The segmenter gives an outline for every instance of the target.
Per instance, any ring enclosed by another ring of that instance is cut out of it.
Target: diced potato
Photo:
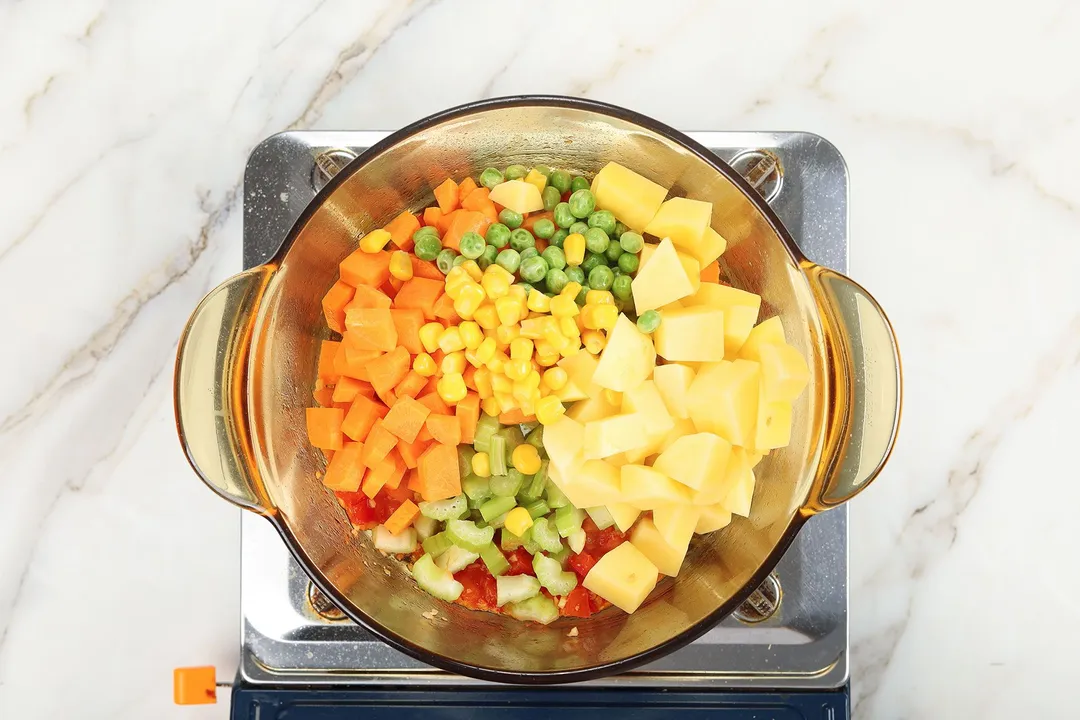
[[[658,507],[653,510],[653,521],[662,538],[673,548],[685,550],[700,518],[701,510],[696,506],[685,504],[673,504]]]
[[[593,397],[577,402],[568,409],[565,416],[583,424],[592,421],[606,418],[620,413],[619,407],[610,403],[603,392]]]
[[[696,433],[697,429],[692,420],[688,418],[676,420],[674,427],[669,431],[657,448],[658,453],[662,453],[670,447],[675,441],[684,436]]]
[[[656,585],[658,569],[647,557],[630,542],[624,542],[600,558],[583,580],[583,586],[628,613],[632,613],[639,607]]]
[[[625,414],[637,413],[644,420],[646,432],[651,436],[659,435],[664,437],[674,426],[674,420],[671,416],[653,380],[646,380],[634,388],[629,389],[623,394],[621,410]]]
[[[690,398],[690,416],[698,430],[715,433],[734,445],[747,446],[751,444],[755,434],[759,390],[760,368],[758,363],[740,359],[733,362],[723,361],[719,363],[705,365],[699,370],[691,387]]]
[[[596,199],[597,207],[611,211],[614,215],[631,229],[641,233],[660,208],[668,191],[662,186],[615,162],[610,162],[595,175],[591,188]]]
[[[616,525],[621,532],[627,532],[633,525],[641,513],[639,509],[625,503],[619,502],[607,504],[608,510],[614,520]]]
[[[730,524],[733,515],[724,507],[719,504],[701,507],[701,514],[695,529],[695,533],[700,534],[708,533],[722,528]]]
[[[625,456],[628,463],[637,464],[641,464],[647,458],[659,452],[661,447],[667,436],[667,433],[662,434],[649,434],[647,444],[625,451]]]
[[[623,392],[638,385],[650,376],[655,366],[656,353],[651,338],[638,330],[635,324],[628,319],[624,314],[620,314],[615,326],[609,334],[594,375],[593,381],[602,387],[619,392]]]
[[[555,422],[544,427],[543,443],[551,464],[563,471],[583,459],[582,455],[584,436],[584,429],[581,423],[564,414]]]
[[[716,362],[725,358],[725,339],[724,330],[726,323],[726,317],[723,311],[706,306],[695,306],[670,309],[666,308],[661,311],[661,323],[654,334],[655,349],[660,356],[669,361]]]
[[[620,468],[624,465],[630,462],[625,453],[618,453],[605,458],[605,462],[606,462],[616,468]]]
[[[674,441],[669,448],[662,452],[653,465],[653,469],[694,490],[704,489],[711,478],[719,478],[725,475],[732,447],[728,441],[712,433],[704,432],[684,436]]]
[[[593,381],[598,365],[598,359],[589,352],[578,352],[577,354],[564,358],[557,363],[567,374],[567,383],[565,387],[574,387],[584,396],[579,399],[591,398],[599,395],[602,388]]]
[[[687,251],[699,262],[702,268],[709,264],[718,258],[725,252],[727,245],[727,240],[710,227],[707,227],[698,246]]]
[[[587,460],[578,467],[574,476],[568,483],[573,486],[575,494],[583,501],[581,503],[571,499],[576,507],[591,507],[620,501],[620,471],[608,463],[601,460]]]
[[[761,367],[763,396],[768,402],[789,401],[796,399],[809,382],[809,369],[803,356],[794,348],[786,344],[761,345],[759,353]]]
[[[760,361],[760,348],[765,345],[776,345],[786,343],[782,320],[777,316],[763,321],[752,329],[739,351],[739,358]]]
[[[687,488],[680,485],[664,474],[652,468],[641,465],[628,464],[620,467],[621,489],[620,501],[642,510],[651,510],[663,505],[672,504],[686,504],[690,502],[691,495]]]
[[[584,428],[584,446],[583,450],[585,459],[598,459],[637,448],[649,444],[649,437],[645,430],[644,419],[635,413],[630,415],[618,415],[585,423]]]
[[[687,270],[682,264],[671,240],[665,237],[660,243],[647,264],[641,264],[631,286],[636,311],[639,315],[651,309],[656,309],[690,295],[695,291]]]
[[[694,378],[694,370],[685,364],[669,363],[655,367],[653,374],[653,380],[670,415],[678,419],[684,419],[690,417],[687,405],[687,397],[690,386]]]
[[[495,186],[491,191],[489,197],[494,202],[518,213],[525,213],[543,210],[543,202],[540,190],[534,185],[519,179],[506,181]]]
[[[726,499],[732,487],[738,484],[746,474],[750,472],[749,454],[746,449],[738,446],[732,446],[726,469],[723,474],[709,477],[704,486],[693,494],[692,503],[698,506],[709,506],[717,504]]]
[[[713,203],[681,197],[675,197],[663,202],[654,217],[645,228],[645,232],[660,238],[669,238],[679,249],[692,254],[700,246],[702,237],[711,220]]]
[[[700,280],[701,264],[692,256],[677,250],[677,255],[682,266],[693,287],[693,292],[697,291],[701,284]],[[645,243],[642,251],[640,255],[639,272],[650,262],[658,247],[658,244]]]
[[[673,577],[677,575],[685,557],[687,546],[680,548],[674,548],[666,542],[650,518],[645,518],[640,521],[634,529],[630,539],[631,543],[655,565],[659,571],[665,575]]]
[[[752,500],[755,484],[755,477],[752,470],[747,469],[745,473],[730,483],[727,494],[719,503],[733,514],[748,517],[750,513]]]
[[[734,358],[745,342],[757,321],[761,303],[761,297],[755,294],[723,285],[712,283],[703,283],[693,295],[683,300],[683,306],[707,306],[724,311],[724,323],[725,357]]]

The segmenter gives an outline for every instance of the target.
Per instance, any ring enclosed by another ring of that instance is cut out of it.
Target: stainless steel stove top
[[[847,508],[841,507],[810,519],[773,574],[781,589],[779,606],[767,619],[748,623],[731,616],[690,645],[654,663],[622,675],[586,683],[593,686],[832,688],[845,684],[848,675]],[[313,598],[311,585],[268,522],[245,512],[242,521],[241,609],[243,650],[240,670],[244,680],[257,684],[475,684],[483,682],[436,670],[394,650]],[[816,135],[804,133],[697,132],[688,134],[745,173],[767,150],[779,161],[782,172],[767,175],[760,189],[810,259],[840,271],[848,270],[848,182],[846,165],[835,147]],[[302,132],[279,133],[263,142],[252,152],[245,172],[243,242],[245,268],[265,261],[274,254],[290,227],[334,168],[387,135],[383,132]]]

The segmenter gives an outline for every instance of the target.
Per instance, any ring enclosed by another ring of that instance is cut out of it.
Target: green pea
[[[456,252],[449,248],[443,248],[438,254],[436,258],[436,264],[439,270],[445,275],[454,267],[454,261],[458,256]]]
[[[491,245],[485,245],[484,252],[477,260],[478,265],[482,270],[486,270],[489,266],[495,262],[498,253],[498,249]]]
[[[568,230],[560,228],[556,230],[549,240],[549,245],[562,248],[566,238],[569,234]]]
[[[606,265],[598,265],[589,272],[588,277],[588,281],[589,287],[595,290],[606,290],[610,288],[614,279],[613,271]]]
[[[504,174],[507,180],[512,180],[524,178],[527,174],[528,170],[525,166],[518,164],[514,164],[507,167]]]
[[[635,308],[634,301],[631,299],[620,299],[616,298],[615,304],[620,313],[632,313]]]
[[[561,195],[558,190],[548,185],[542,192],[542,197],[544,209],[546,211],[553,211],[557,205],[561,202]]]
[[[561,292],[569,282],[568,275],[562,270],[553,268],[547,271],[545,278],[546,286],[549,292],[556,293]]]
[[[442,248],[440,239],[436,236],[429,233],[418,236],[414,234],[414,252],[416,256],[422,260],[430,261],[436,260]]]
[[[502,172],[495,168],[489,167],[484,170],[480,176],[480,184],[489,189],[493,188],[504,181],[504,177]]]
[[[539,256],[539,253],[535,246],[532,246],[520,251],[520,258],[522,262],[529,258]]]
[[[617,264],[610,266],[616,278],[622,275],[626,274],[620,269]]]
[[[565,202],[559,202],[554,209],[554,222],[561,228],[570,228],[577,220],[570,211],[569,204]]]
[[[550,246],[541,253],[541,257],[548,263],[549,267],[561,270],[565,268],[566,264],[565,256],[563,250],[558,247]]]
[[[604,253],[607,249],[610,243],[610,239],[606,232],[601,229],[596,227],[592,227],[585,232],[586,248],[590,251],[600,254]]]
[[[628,231],[629,228],[623,223],[617,220],[613,236],[617,238],[621,238],[622,234]]]
[[[602,229],[606,234],[611,235],[615,232],[616,222],[614,215],[610,211],[604,210],[596,210],[589,215],[587,221],[589,227],[596,227]]]
[[[572,224],[569,229],[571,234],[579,234],[584,235],[588,231],[588,227],[585,222],[577,221]]]
[[[572,179],[570,189],[574,192],[587,189],[590,187],[590,182],[585,178],[581,176],[577,176]]]
[[[651,334],[657,330],[661,323],[661,315],[655,310],[648,310],[640,315],[637,319],[637,327],[642,333]]]
[[[527,248],[535,246],[535,238],[529,231],[523,228],[518,228],[512,231],[510,238],[510,246],[514,249],[520,252]]]
[[[454,259],[452,267],[458,267],[462,265],[470,259],[462,255],[458,255]]]
[[[533,285],[529,283],[525,282],[515,282],[514,285],[520,286],[525,290],[526,296],[534,289],[535,289]]]
[[[484,252],[486,244],[483,238],[477,232],[470,231],[463,234],[459,242],[459,247],[461,255],[469,259],[478,259]]]
[[[583,307],[586,303],[587,297],[587,293],[589,292],[590,288],[584,285],[578,292],[575,298],[576,305]]]
[[[549,239],[555,234],[555,226],[554,222],[546,218],[542,218],[535,223],[533,227],[533,231],[537,237],[544,239]]]
[[[569,267],[564,270],[568,277],[569,281],[578,283],[584,285],[585,283],[585,275],[583,270],[579,267]]]
[[[551,168],[545,165],[538,165],[533,168],[536,172],[542,175],[546,178],[549,178],[552,172]]]
[[[437,228],[425,225],[416,230],[412,236],[414,240],[425,235],[430,235],[436,238],[440,238]]]
[[[585,219],[595,208],[595,199],[593,195],[587,188],[577,190],[569,197],[568,204],[572,214],[579,219]]]
[[[587,251],[584,259],[580,266],[585,273],[587,274],[594,268],[605,263],[605,259],[603,256],[590,251]]]
[[[487,229],[485,239],[488,244],[498,249],[506,247],[509,243],[512,230],[502,223],[493,223]]]
[[[627,275],[621,275],[614,278],[611,289],[615,297],[620,300],[626,300],[630,298],[632,293],[631,285],[632,283],[631,278]]]
[[[531,283],[536,283],[544,279],[549,269],[546,261],[541,256],[534,256],[526,259],[522,261],[519,270],[521,278]]]
[[[496,263],[511,273],[515,273],[518,271],[521,259],[519,253],[511,248],[506,248],[499,252],[496,259]]]
[[[621,246],[618,242],[611,242],[604,254],[609,264],[613,265],[616,264],[618,259],[624,252]]]
[[[572,181],[571,175],[567,172],[563,170],[554,170],[548,179],[550,185],[558,190],[560,194],[565,193],[571,189]]]
[[[624,251],[628,253],[640,253],[644,246],[644,239],[639,233],[628,231],[619,235],[619,242]]]
[[[638,256],[632,253],[625,253],[618,258],[618,265],[621,270],[626,273],[629,274],[636,272],[639,266],[640,261]]]
[[[511,230],[519,228],[523,222],[523,218],[521,214],[507,208],[505,208],[500,212],[498,217],[501,223],[505,225]]]

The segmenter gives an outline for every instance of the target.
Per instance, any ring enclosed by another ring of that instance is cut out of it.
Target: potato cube
[[[660,535],[668,545],[677,550],[682,549],[684,553],[693,534],[699,520],[701,512],[700,508],[686,504],[671,504],[658,507],[653,511],[653,521]]]
[[[628,390],[622,395],[621,413],[628,414],[636,413],[644,419],[646,432],[651,436],[665,436],[674,426],[674,420],[671,416],[653,380],[645,380],[636,387]]]
[[[690,391],[690,416],[698,430],[715,433],[732,444],[745,447],[751,445],[754,438],[758,406],[760,370],[758,363],[739,359],[732,362],[723,361],[719,363],[705,365],[698,371]]]
[[[623,392],[637,386],[651,375],[655,365],[656,354],[652,339],[638,330],[635,324],[624,315],[620,314],[615,326],[608,336],[606,346],[602,352],[592,380],[601,387],[619,392]]]
[[[666,542],[650,518],[645,518],[639,522],[632,532],[630,540],[632,544],[654,564],[661,573],[668,576],[677,576],[684,559],[688,545],[681,548],[674,548]]]
[[[670,415],[678,419],[685,419],[689,417],[687,402],[688,391],[694,378],[694,370],[685,364],[669,363],[655,367],[653,374],[653,380]]]
[[[647,264],[641,264],[632,285],[632,290],[636,311],[639,315],[650,309],[657,309],[669,303],[691,295],[694,291],[694,286],[670,239],[665,238],[660,243]]]
[[[684,436],[674,441],[669,448],[662,452],[653,465],[653,469],[694,490],[704,489],[711,478],[721,478],[725,475],[732,446],[728,441],[712,433],[704,432]]]
[[[667,361],[716,362],[725,358],[725,335],[726,317],[725,312],[705,305],[679,308],[666,308],[661,311],[661,323],[654,334],[655,351]]]
[[[598,207],[610,211],[631,229],[641,233],[660,208],[668,192],[666,188],[615,162],[610,162],[596,174],[591,187]]]
[[[651,510],[662,505],[677,503],[690,503],[691,494],[687,488],[680,485],[664,474],[644,465],[628,464],[620,467],[621,491],[620,501],[642,510]]]
[[[638,413],[628,415],[618,415],[585,423],[584,428],[584,459],[598,459],[637,448],[649,444],[649,437],[645,429],[644,419]]]
[[[634,612],[643,602],[656,585],[658,569],[647,557],[630,542],[625,542],[602,556],[585,577],[583,586],[628,613]]]
[[[645,232],[660,238],[669,238],[680,250],[694,254],[700,245],[703,234],[711,222],[712,210],[712,203],[683,197],[674,197],[666,201],[661,205],[656,214],[646,227]]]
[[[756,361],[760,361],[760,350],[762,346],[782,344],[786,342],[783,326],[779,317],[772,317],[762,322],[753,328],[740,349],[739,354],[740,358]]]
[[[796,399],[809,382],[809,370],[805,359],[796,349],[786,344],[761,345],[760,355],[763,395],[767,402],[792,401]]]
[[[705,534],[722,528],[730,524],[733,515],[727,509],[720,505],[716,504],[707,506],[701,507],[701,514],[695,529],[695,534]]]

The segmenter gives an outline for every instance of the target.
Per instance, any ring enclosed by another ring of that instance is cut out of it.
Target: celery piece
[[[478,552],[487,544],[493,540],[495,529],[490,527],[479,528],[475,522],[463,520],[450,520],[447,524],[446,534],[454,544],[472,552]]]
[[[559,533],[560,537],[566,538],[575,530],[581,528],[585,516],[585,512],[570,505],[556,509],[555,516],[555,526]]]
[[[421,515],[414,521],[413,526],[417,533],[418,539],[421,541],[425,540],[435,534],[438,529],[438,521],[428,517]]]
[[[546,458],[542,460],[540,469],[535,474],[528,478],[520,492],[523,498],[530,500],[535,500],[540,498],[544,493],[546,484],[549,461]]]
[[[460,495],[455,497],[432,502],[420,502],[419,507],[421,514],[432,519],[444,521],[459,518],[466,514],[468,510],[467,501],[464,495]]]
[[[458,445],[458,452],[459,477],[464,477],[472,472],[472,459],[476,452],[473,448],[467,445]]]
[[[511,552],[523,546],[523,539],[511,532],[504,526],[500,531],[500,543],[501,549],[505,552]]]
[[[538,594],[524,601],[507,605],[507,612],[513,617],[520,620],[537,622],[546,625],[551,623],[559,617],[559,612],[554,602],[542,594]]]
[[[467,567],[480,557],[478,553],[471,552],[453,544],[448,550],[436,559],[436,565],[452,573],[456,573]]]
[[[506,475],[507,471],[507,446],[505,438],[499,434],[495,434],[490,440],[489,458],[490,466],[491,476]]]
[[[516,506],[516,500],[512,497],[496,497],[489,500],[480,506],[479,510],[485,521],[489,523],[494,519],[508,512]]]
[[[496,577],[501,575],[509,569],[510,565],[502,553],[494,543],[489,543],[480,551],[479,555],[491,574]]]
[[[556,484],[552,483],[547,483],[546,492],[546,501],[551,508],[558,508],[570,505],[569,501]]]
[[[437,566],[430,555],[426,554],[419,559],[414,564],[411,570],[412,574],[420,588],[431,595],[440,599],[451,602],[457,599],[463,591],[463,585],[455,580],[450,572]]]
[[[429,537],[423,541],[422,546],[425,552],[433,557],[437,557],[453,546],[453,543],[445,532],[439,532]]]
[[[542,454],[544,453],[543,440],[543,425],[538,425],[530,431],[526,438],[526,442],[534,447]]]
[[[501,426],[496,417],[481,413],[475,433],[473,447],[478,452],[490,452],[490,440]]]
[[[581,528],[579,528],[568,537],[568,543],[570,550],[576,554],[581,553],[584,548],[587,539],[585,531]]]
[[[508,603],[517,603],[522,602],[539,594],[541,583],[535,578],[528,575],[518,575],[514,576],[496,576],[497,594],[497,605],[502,606]]]
[[[550,523],[549,516],[535,519],[531,532],[532,539],[544,550],[548,552],[557,552],[561,547],[561,541],[558,533],[554,526]]]
[[[537,500],[524,507],[529,513],[531,518],[535,519],[547,515],[551,509],[544,500]]]
[[[515,448],[525,442],[525,437],[521,430],[517,425],[503,427],[497,435],[504,437],[506,444],[506,453],[509,458]]]
[[[492,495],[489,478],[484,478],[471,473],[465,475],[461,483],[462,489],[465,495],[471,500],[484,499],[488,498]]]
[[[561,596],[567,594],[577,586],[577,575],[571,571],[564,571],[559,561],[540,553],[533,557],[533,569],[541,585],[554,595]]]
[[[374,546],[382,552],[390,554],[406,554],[411,553],[416,549],[417,541],[417,534],[414,528],[410,526],[397,535],[392,534],[384,525],[379,525],[374,529],[372,537]]]
[[[511,467],[505,474],[493,475],[490,479],[490,488],[492,493],[497,496],[504,497],[515,497],[524,483],[525,477],[521,472]]]
[[[603,530],[615,524],[614,518],[608,510],[606,506],[597,506],[590,508],[586,508],[586,511],[599,530]]]

